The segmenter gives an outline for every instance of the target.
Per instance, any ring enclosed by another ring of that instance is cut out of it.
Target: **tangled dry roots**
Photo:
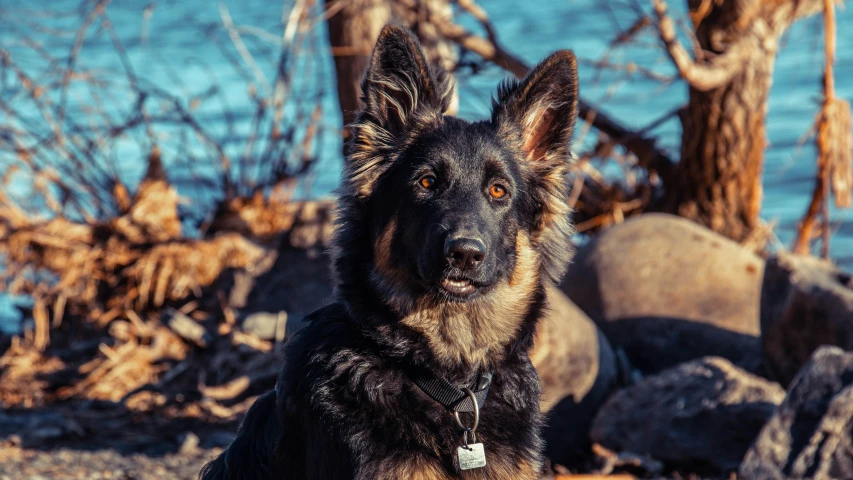
[[[217,290],[221,276],[231,270],[249,270],[274,252],[276,243],[306,217],[329,217],[331,209],[326,204],[275,201],[259,196],[233,199],[220,207],[205,239],[190,239],[182,236],[177,191],[164,179],[145,179],[132,199],[121,186],[112,193],[121,214],[99,222],[76,222],[60,216],[49,219],[36,219],[0,194],[0,290],[33,298],[32,324],[21,337],[15,337],[0,359],[0,406],[25,408],[76,399],[119,402],[130,412],[166,408],[171,390],[176,396],[196,391],[205,401],[193,408],[218,418],[233,416],[235,412],[218,403],[248,391],[252,382],[275,377],[273,344],[233,329],[235,318]],[[331,228],[328,219],[311,228]],[[318,230],[317,237],[328,236],[328,232]]]
[[[164,180],[142,183],[136,198],[125,215],[97,224],[75,223],[60,217],[42,222],[31,220],[9,208],[0,214],[10,228],[0,240],[0,250],[6,257],[4,279],[8,292],[29,295],[35,299],[34,317],[43,317],[47,306],[52,308],[53,324],[59,324],[64,313],[87,317],[102,326],[121,316],[128,317],[127,312],[162,307],[166,302],[181,300],[192,295],[201,296],[204,288],[212,285],[225,269],[246,268],[267,253],[264,247],[238,233],[226,232],[209,239],[198,240],[181,238],[180,223],[177,216],[178,194]],[[45,348],[47,339],[42,331],[45,318],[36,318],[38,348]]]

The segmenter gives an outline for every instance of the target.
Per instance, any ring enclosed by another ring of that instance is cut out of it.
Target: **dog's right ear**
[[[375,122],[393,136],[398,137],[417,117],[442,115],[448,107],[450,96],[450,89],[446,74],[440,66],[431,66],[427,63],[418,41],[413,34],[404,28],[390,24],[384,27],[380,33],[373,51],[368,69],[362,83],[363,99],[366,106],[365,110]]]
[[[374,184],[406,137],[440,121],[449,106],[452,90],[447,74],[441,66],[428,64],[415,37],[408,30],[390,23],[382,29],[372,54],[368,68],[362,83],[362,99],[365,106],[351,126],[352,138],[348,147],[345,171],[345,189],[359,198],[368,197],[372,191]]]

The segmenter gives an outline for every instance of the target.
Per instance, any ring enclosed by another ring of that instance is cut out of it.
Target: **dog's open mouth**
[[[462,278],[443,278],[440,283],[441,287],[447,292],[457,297],[465,298],[473,294],[478,289],[470,280]]]

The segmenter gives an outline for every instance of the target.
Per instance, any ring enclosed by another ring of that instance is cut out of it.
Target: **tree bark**
[[[345,126],[352,122],[361,106],[361,81],[368,65],[371,51],[383,26],[393,20],[410,28],[420,40],[428,61],[440,63],[450,72],[454,68],[457,58],[454,44],[440,35],[428,18],[453,18],[449,0],[325,0],[326,8],[334,12],[328,19],[329,37],[337,75],[338,97]],[[454,93],[450,114],[455,113],[458,95]]]
[[[688,105],[682,117],[683,129],[681,160],[677,169],[675,185],[670,185],[667,193],[671,196],[675,213],[700,223],[737,241],[743,241],[757,225],[762,196],[761,176],[766,142],[765,120],[775,54],[757,46],[750,54],[745,70],[723,87],[704,92],[691,88]]]
[[[691,80],[685,74],[695,65],[685,65],[676,47],[667,42],[662,22],[661,35],[676,64],[690,86],[688,104],[682,116],[683,130],[681,156],[674,178],[675,184],[666,185],[666,210],[695,221],[737,241],[744,241],[758,225],[762,194],[761,180],[766,142],[765,122],[767,103],[780,36],[797,18],[820,11],[821,0],[728,0],[721,2],[688,0],[696,37],[704,58],[695,61],[701,68],[719,62],[731,69],[718,86]],[[728,54],[729,62],[720,62]]]
[[[368,64],[372,48],[382,28],[391,18],[391,6],[388,0],[325,0],[326,8],[332,10],[344,6],[328,18],[328,32],[337,75],[338,97],[344,125],[351,124],[360,107],[361,81]]]

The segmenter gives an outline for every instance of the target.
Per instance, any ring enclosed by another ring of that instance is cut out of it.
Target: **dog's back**
[[[275,457],[275,447],[279,438],[279,429],[276,411],[276,393],[272,391],[260,396],[250,409],[241,425],[236,438],[231,445],[214,460],[209,463],[202,469],[199,478],[203,480],[243,480],[273,478],[278,478],[282,477],[276,466]]]

